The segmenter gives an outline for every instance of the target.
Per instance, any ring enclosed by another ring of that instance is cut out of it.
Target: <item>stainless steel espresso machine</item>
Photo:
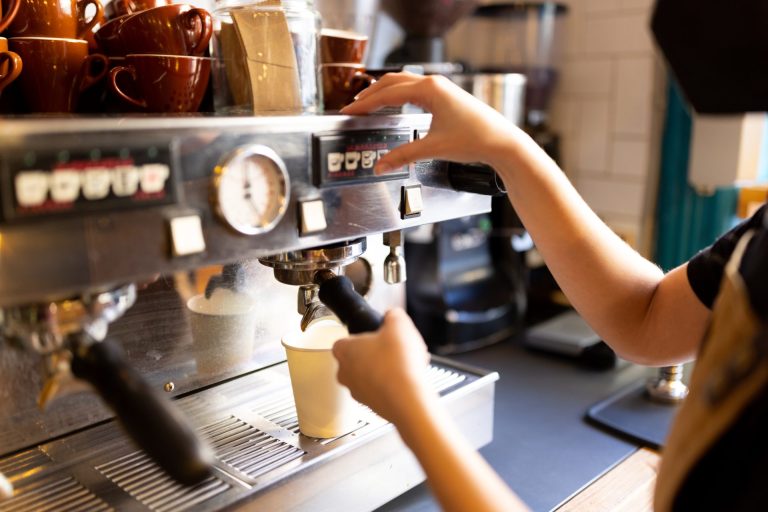
[[[400,248],[402,229],[489,211],[490,197],[455,189],[482,191],[487,176],[441,171],[441,162],[424,162],[380,175],[372,173],[377,158],[429,130],[429,115],[383,115],[353,118],[339,116],[32,119],[4,119],[0,127],[0,477],[0,511],[41,510],[213,510],[247,508],[270,510],[368,510],[379,506],[424,480],[423,473],[391,425],[366,409],[354,430],[332,440],[301,436],[280,337],[333,311],[354,331],[375,329],[385,308],[404,305],[405,270]],[[495,375],[434,358],[428,374],[466,435],[479,447],[491,441]],[[190,307],[198,298],[222,296],[221,288],[229,294],[217,311],[202,312]]]

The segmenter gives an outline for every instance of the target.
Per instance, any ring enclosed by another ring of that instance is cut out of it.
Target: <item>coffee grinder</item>
[[[473,73],[521,73],[527,78],[525,106],[525,129],[554,160],[559,161],[559,136],[548,126],[548,111],[553,93],[557,85],[564,40],[564,23],[568,8],[563,4],[545,1],[541,2],[515,2],[497,3],[481,6],[455,29],[447,39],[447,54],[449,58],[462,64],[466,71]]]

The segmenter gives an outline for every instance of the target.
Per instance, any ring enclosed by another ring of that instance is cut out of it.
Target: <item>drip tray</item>
[[[173,512],[189,510],[201,511],[255,507],[265,510],[372,510],[425,480],[423,473],[392,425],[365,408],[360,421],[351,432],[333,439],[313,439],[300,434],[286,363],[282,363],[175,401],[214,449],[216,456],[215,475],[194,487],[185,487],[172,480],[123,434],[118,425],[112,421],[0,460],[0,471],[14,483],[15,497],[0,503],[0,511],[46,510],[51,511],[102,510]],[[498,375],[435,357],[428,373],[433,386],[441,394],[443,402],[472,443],[479,448],[492,440],[494,388]]]

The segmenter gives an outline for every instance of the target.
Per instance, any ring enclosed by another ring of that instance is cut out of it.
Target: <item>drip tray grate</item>
[[[151,510],[158,512],[180,512],[191,509],[196,505],[216,496],[229,489],[230,485],[213,476],[194,487],[186,487],[178,483],[169,476],[143,452],[137,451],[96,467],[103,475]]]
[[[263,432],[235,416],[231,416],[227,418],[199,429],[200,434],[213,446],[217,458],[238,471],[251,478],[255,478],[304,455],[307,453],[300,449]]]
[[[61,473],[36,480],[16,488],[14,493],[14,497],[6,501],[0,502],[0,511],[5,512],[39,511],[54,512],[72,512],[89,511],[100,512],[113,510],[109,505],[92,493],[71,476],[62,477]]]

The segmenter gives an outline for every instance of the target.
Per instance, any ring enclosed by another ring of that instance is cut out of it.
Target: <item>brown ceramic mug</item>
[[[95,32],[94,37],[96,43],[101,51],[108,56],[122,56],[124,55],[119,36],[119,28],[129,17],[129,15],[123,15],[110,20],[104,24]]]
[[[0,93],[2,93],[3,89],[16,79],[22,71],[22,61],[20,56],[14,52],[8,50],[7,38],[0,37]]]
[[[197,111],[205,94],[211,70],[211,59],[203,57],[164,55],[131,54],[126,57],[126,65],[117,67],[110,71],[109,84],[113,92],[129,104],[147,112],[162,113],[185,113]],[[121,84],[124,75],[128,75],[138,92],[138,96],[132,96]]]
[[[58,113],[70,113],[75,111],[80,94],[103,78],[108,71],[108,60],[103,54],[88,54],[88,43],[83,40],[37,37],[9,38],[9,47],[21,56],[24,63],[24,71],[19,77],[20,90],[31,112]]]
[[[15,18],[8,28],[8,36],[13,37],[43,37],[73,39],[82,39],[103,17],[103,8],[100,0],[21,0],[21,5]],[[94,5],[96,9],[95,15],[89,20],[85,19],[87,5]]]
[[[171,4],[171,0],[113,0],[105,6],[105,14],[109,20],[117,17],[138,12],[156,7]]]
[[[320,60],[322,64],[337,63],[352,63],[361,64],[363,60],[368,41],[368,37],[354,32],[332,29],[322,29],[320,37]]]
[[[152,8],[129,16],[117,30],[123,55],[132,54],[152,54],[201,56],[207,48],[213,31],[212,17],[207,11],[184,4],[176,4]]]
[[[10,0],[8,3],[7,10],[5,15],[2,14],[3,10],[2,2],[0,2],[0,33],[2,33],[14,19],[17,14],[21,4],[23,0]]]
[[[324,105],[326,110],[337,110],[352,102],[357,94],[376,81],[374,77],[365,72],[365,67],[359,64],[342,63],[338,64],[323,64],[320,66],[322,78]]]

